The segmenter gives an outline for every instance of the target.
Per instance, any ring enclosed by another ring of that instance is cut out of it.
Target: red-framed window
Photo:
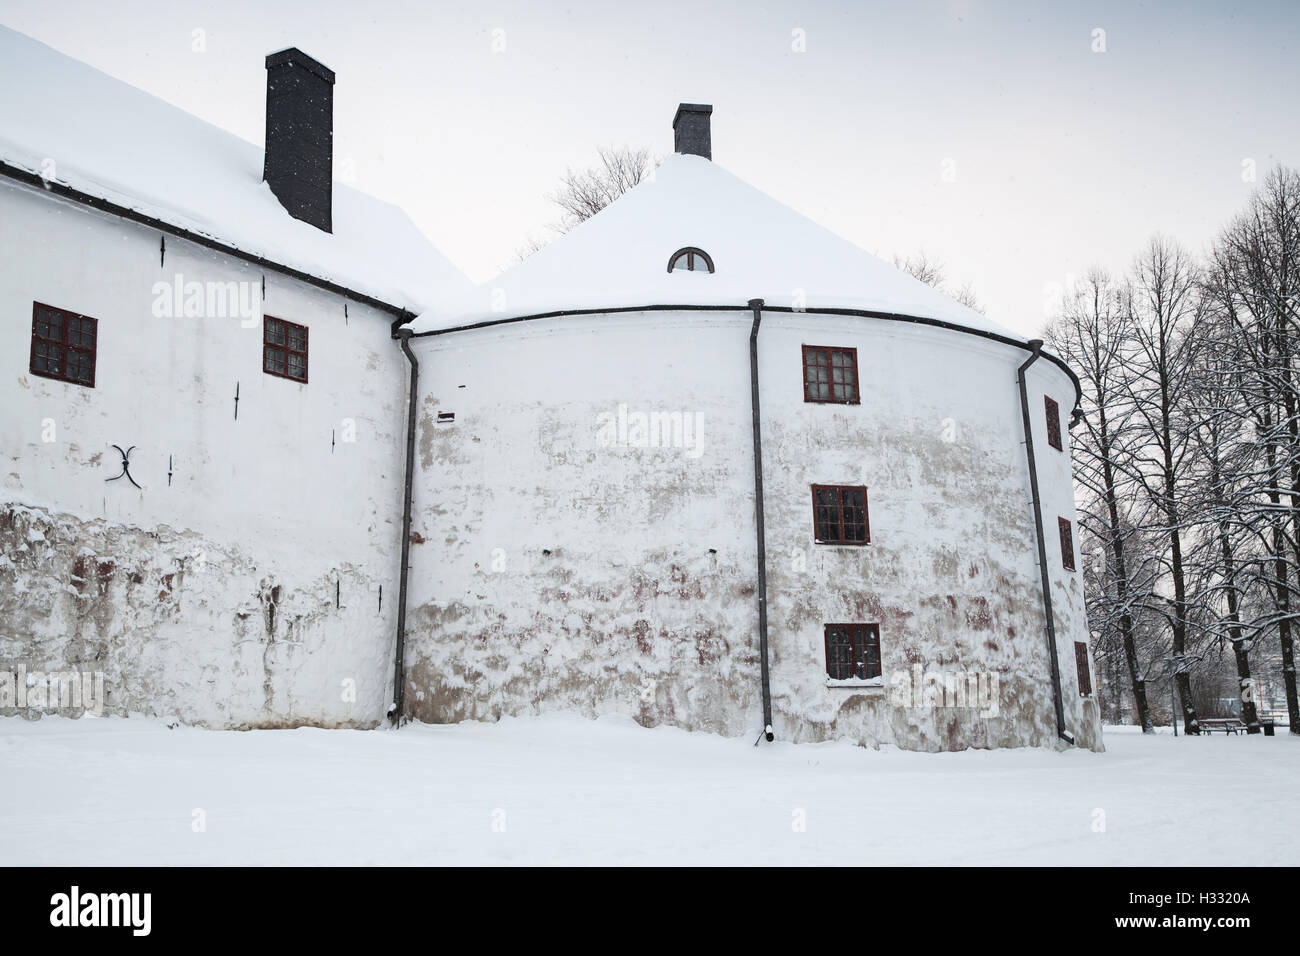
[[[715,271],[711,257],[702,250],[695,247],[686,247],[675,252],[670,258],[667,271],[671,273],[675,271],[698,271],[711,273]]]
[[[1058,525],[1060,540],[1062,564],[1065,569],[1072,571],[1076,570],[1074,546],[1073,542],[1072,525],[1070,521],[1062,517],[1058,517]]]
[[[37,302],[34,302],[29,370],[35,375],[93,388],[95,383],[97,344],[97,319]]]
[[[824,544],[869,544],[870,538],[867,496],[867,488],[863,486],[844,486],[812,485],[814,532],[816,542]]]
[[[1083,642],[1074,642],[1076,670],[1079,692],[1081,696],[1091,696],[1093,692],[1089,665],[1087,644]]]
[[[1049,396],[1044,396],[1047,434],[1048,442],[1051,447],[1059,451],[1063,450],[1059,404]]]
[[[824,628],[827,675],[831,680],[870,679],[882,676],[878,623],[862,624],[826,624]]]
[[[860,394],[858,376],[857,349],[850,347],[829,347],[803,345],[804,388],[805,402],[856,404],[860,403]]]
[[[308,331],[307,327],[269,316],[264,316],[264,372],[304,383],[308,382]]]

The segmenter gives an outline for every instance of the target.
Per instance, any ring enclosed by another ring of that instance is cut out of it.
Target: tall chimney
[[[711,146],[710,119],[713,109],[711,105],[691,104],[684,103],[679,105],[673,121],[675,152],[696,155],[711,160]]]
[[[267,56],[266,139],[264,169],[264,179],[289,214],[326,232],[332,232],[332,144],[334,72],[296,48],[290,48]]]

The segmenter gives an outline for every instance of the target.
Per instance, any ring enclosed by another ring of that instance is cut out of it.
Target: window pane
[[[815,535],[818,540],[833,541],[839,538],[839,519],[837,497],[834,489],[817,489],[816,494]]]
[[[267,371],[283,374],[285,368],[283,353],[279,350],[268,346],[264,348],[264,369]]]
[[[90,356],[86,353],[70,349],[68,353],[68,376],[79,381],[89,382],[91,380],[92,364]]]
[[[805,346],[803,355],[805,371],[806,399],[812,401],[856,402],[859,398],[855,354],[852,350],[810,347]]]
[[[62,338],[63,317],[60,313],[47,309],[41,309],[40,314],[48,327],[49,337],[57,339]]]
[[[834,396],[837,401],[852,401],[857,399],[855,362],[853,353],[846,350],[832,350],[830,356],[833,374],[834,390]]]
[[[294,378],[303,379],[306,377],[306,372],[305,361],[302,355],[293,353],[289,353],[288,358],[288,374]]]
[[[1058,450],[1062,450],[1062,444],[1060,423],[1059,406],[1052,398],[1045,396],[1045,405],[1048,440],[1050,446]]]
[[[38,307],[36,314],[36,330],[38,337],[53,341],[61,341],[63,337],[63,317],[59,312],[46,308]]]
[[[827,353],[823,350],[805,351],[805,373],[806,395],[810,400],[819,401],[829,400],[831,396],[830,371]]]
[[[59,348],[38,342],[35,347],[35,356],[33,364],[34,370],[57,374],[60,368],[59,361]]]
[[[866,543],[870,540],[869,533],[867,493],[865,488],[851,486],[814,487],[814,534],[818,543]]]
[[[64,312],[55,308],[33,303],[33,337],[29,368],[31,372],[73,383],[93,386],[95,369],[95,332],[97,324],[94,319]]]
[[[850,637],[846,629],[837,627],[828,627],[826,631],[827,657],[827,672],[830,679],[841,680],[850,679],[853,675],[853,650]]]
[[[860,629],[859,639],[857,644],[859,656],[860,667],[859,674],[864,679],[878,678],[882,675],[879,649],[878,628],[873,626],[865,626]]]
[[[1087,656],[1087,644],[1080,642],[1075,642],[1076,666],[1076,672],[1079,690],[1080,694],[1086,696],[1092,693],[1091,679]]]
[[[1058,523],[1063,567],[1068,570],[1075,571],[1075,565],[1071,523],[1066,519],[1058,517]]]
[[[844,536],[846,541],[861,542],[866,541],[866,528],[861,509],[850,508],[845,510],[844,521]]]
[[[675,259],[672,267],[672,271],[690,271],[690,253],[683,253]]]
[[[288,347],[297,351],[304,351],[306,346],[306,338],[304,329],[291,326],[287,328],[288,336]]]
[[[267,319],[265,329],[265,341],[270,344],[284,345],[284,332],[282,323],[278,321]]]

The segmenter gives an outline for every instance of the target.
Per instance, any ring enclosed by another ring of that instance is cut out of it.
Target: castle
[[[12,673],[102,672],[104,713],[165,715],[213,727],[374,727],[393,720],[440,722],[565,711],[793,742],[841,738],[921,750],[1071,744],[1101,750],[1076,539],[1068,431],[1079,383],[1062,361],[784,207],[712,162],[711,106],[682,103],[673,119],[674,151],[646,181],[560,239],[481,287],[470,284],[398,209],[333,182],[333,71],[295,48],[268,55],[265,150],[14,32],[0,29],[0,302],[5,363],[0,520],[0,664]],[[0,682],[0,715],[24,712]]]

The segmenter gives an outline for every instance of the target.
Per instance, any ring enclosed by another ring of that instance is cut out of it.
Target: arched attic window
[[[680,271],[696,271],[712,273],[716,270],[711,259],[703,250],[693,247],[686,247],[675,252],[670,259],[667,272]]]

